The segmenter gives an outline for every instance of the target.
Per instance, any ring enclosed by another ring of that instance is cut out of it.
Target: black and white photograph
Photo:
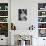
[[[19,16],[18,17],[19,21],[26,21],[27,19],[27,9],[18,9],[18,14]]]

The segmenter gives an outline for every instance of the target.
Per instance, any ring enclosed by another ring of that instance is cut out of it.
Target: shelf
[[[40,11],[46,11],[46,10],[37,10]]]
[[[46,15],[42,16],[37,16],[40,17],[46,17]]]
[[[9,17],[7,16],[0,16],[1,17]]]
[[[8,37],[8,22],[9,24],[8,19],[8,3],[0,3],[0,28],[1,32],[0,30],[0,35],[5,35],[5,37]]]
[[[37,22],[40,23],[46,23],[46,22]]]
[[[46,28],[37,28],[40,29],[46,29]]]
[[[9,23],[7,22],[0,22],[1,23]]]
[[[38,36],[41,37],[46,37],[46,33],[45,35],[46,29],[46,3],[39,3],[38,6],[38,33],[39,31]]]
[[[7,10],[0,10],[1,11],[9,11]]]

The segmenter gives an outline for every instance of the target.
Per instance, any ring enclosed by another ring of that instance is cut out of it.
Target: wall
[[[38,3],[45,3],[46,2],[46,0],[11,0],[11,22],[14,23],[14,25],[16,25],[16,28],[17,29],[16,32],[20,32],[21,29],[21,32],[23,32],[24,33],[25,30],[25,34],[28,29],[28,27],[33,24],[35,26],[35,30],[34,30],[36,32],[36,34],[33,33],[34,35],[33,35],[34,36],[32,40],[33,40],[33,46],[40,46],[39,44],[43,44],[44,45],[43,43],[43,38],[38,38],[38,30],[37,27],[38,27],[38,18],[37,18],[38,17]],[[18,9],[27,9],[27,14],[29,14],[27,15],[27,19],[29,19],[25,22],[25,21],[22,22],[18,20]],[[37,37],[35,37],[36,35]],[[22,31],[22,30],[24,30]],[[35,41],[37,41],[35,42]],[[39,43],[39,44],[38,43]]]
[[[31,26],[32,24],[35,25],[36,28],[38,27],[36,27],[37,24],[36,23],[37,23],[37,16],[36,15],[38,14],[36,12],[38,11],[36,10],[37,9],[37,2],[35,3],[35,2],[28,0],[26,1],[26,0],[23,0],[23,1],[21,0],[18,1],[18,0],[16,0],[11,2],[11,15],[13,16],[11,17],[12,22],[14,22],[15,25],[16,25],[16,28],[17,30],[28,30],[29,26]],[[18,9],[27,9],[27,21],[20,21],[18,20]],[[34,3],[34,5],[32,5]],[[15,3],[12,3],[15,2]],[[31,18],[29,19],[29,18]],[[33,3],[32,2],[33,2]],[[35,19],[36,18],[36,19]]]

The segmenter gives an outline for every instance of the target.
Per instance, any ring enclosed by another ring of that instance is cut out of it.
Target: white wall
[[[13,0],[15,1],[12,0],[11,3],[11,13],[12,17],[11,18],[13,23],[14,21],[15,26],[16,24],[16,29],[19,30],[28,30],[29,26],[34,25],[35,25],[36,28],[37,23],[36,25],[37,21],[37,15],[36,17],[37,13],[36,14],[37,10],[37,2],[34,2],[30,0],[25,1],[27,0]],[[18,9],[27,9],[27,21],[19,21],[18,18]],[[32,4],[32,2],[33,2],[33,3]],[[30,18],[30,19],[29,20],[29,18]]]
[[[39,2],[44,3],[46,2],[46,0],[11,0],[11,22],[12,22],[16,25],[16,29],[19,30],[27,30],[29,26],[34,25],[36,30],[38,26],[37,22],[38,24],[38,17],[37,19],[38,11],[38,3],[41,3]],[[19,21],[18,18],[18,9],[27,9],[27,21]],[[30,18],[30,19],[29,20],[29,18]]]
[[[37,30],[37,27],[38,27],[38,18],[37,17],[38,17],[38,3],[46,3],[46,0],[11,0],[11,22],[13,22],[16,25],[16,28],[17,29],[16,32],[20,32],[21,29],[21,32],[24,32],[25,31],[25,33],[28,33],[25,30],[28,30],[29,31],[28,29],[29,26],[33,24],[35,26],[35,30],[34,30],[36,32],[36,34],[33,33],[33,36],[37,36],[36,38],[35,37],[33,38],[33,46],[40,46],[39,44],[43,44],[43,41],[42,38],[38,38],[38,30]],[[28,15],[27,15],[27,21],[23,21],[22,23],[21,21],[18,21],[18,9],[27,9],[27,13]],[[38,44],[38,43],[40,43]],[[22,30],[23,30],[23,31]],[[36,40],[37,39],[37,40]]]

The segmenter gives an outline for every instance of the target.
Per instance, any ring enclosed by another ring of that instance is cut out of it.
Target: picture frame
[[[27,21],[27,9],[18,9],[18,20],[21,21]]]

